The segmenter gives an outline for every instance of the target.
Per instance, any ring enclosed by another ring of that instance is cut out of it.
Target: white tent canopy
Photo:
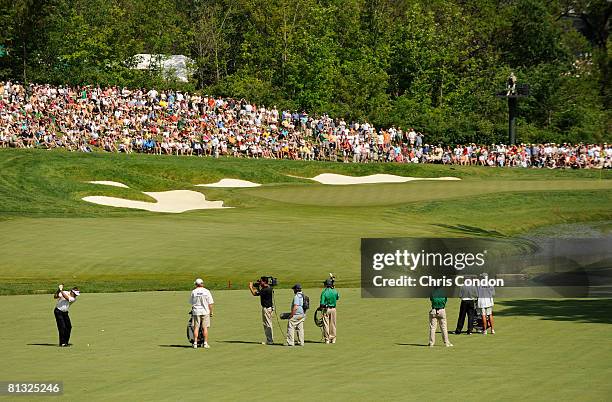
[[[161,68],[161,70],[164,74],[168,74],[175,78],[181,82],[188,82],[188,79],[191,72],[189,65],[194,61],[183,55],[142,54],[137,54],[133,57],[135,64],[133,69],[145,70]]]

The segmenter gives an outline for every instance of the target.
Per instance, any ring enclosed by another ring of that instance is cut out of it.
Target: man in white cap
[[[208,339],[208,328],[210,325],[210,317],[213,316],[213,305],[214,303],[212,295],[210,291],[204,287],[204,281],[200,278],[195,279],[195,288],[191,293],[189,302],[192,306],[192,322],[194,334],[193,348],[197,348],[198,344],[199,331],[201,323],[203,328],[204,348],[209,348]]]
[[[58,299],[55,307],[54,312],[59,335],[59,347],[68,347],[72,327],[68,311],[71,304],[75,302],[77,297],[80,293],[77,287],[72,288],[69,293],[63,290],[63,284],[60,284],[57,291],[54,294],[54,299]]]

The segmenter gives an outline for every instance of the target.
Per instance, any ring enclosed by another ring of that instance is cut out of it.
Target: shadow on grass
[[[234,340],[219,340],[215,342],[237,344],[261,344],[261,342],[252,341]]]
[[[261,342],[252,341],[234,340],[219,340],[215,342],[217,342],[221,343],[238,344],[261,344]],[[305,340],[304,343],[317,344],[321,344],[325,342],[321,341]],[[276,343],[267,346],[285,346],[281,343]]]
[[[428,344],[409,343],[395,343],[395,345],[400,346],[406,346],[423,347],[428,347]]]
[[[474,236],[478,236],[492,238],[506,238],[506,236],[500,232],[493,230],[489,230],[473,226],[463,225],[436,224],[435,224],[433,226],[439,227],[462,233],[468,235]]]
[[[503,306],[503,310],[494,312],[496,316],[525,316],[540,317],[544,320],[565,321],[572,321],[586,323],[597,323],[612,324],[612,299],[571,299],[553,300],[526,299],[524,300],[496,301],[496,304]]]
[[[59,347],[59,346],[56,342],[55,344],[47,343],[30,343],[26,345],[29,346],[46,346],[55,347]]]
[[[159,347],[176,348],[192,348],[192,346],[190,345],[184,345],[172,344],[168,344],[166,345],[158,345]]]
[[[220,341],[215,341],[220,343],[239,344],[253,344],[260,345],[263,343],[254,341],[233,340],[218,340]],[[275,344],[267,345],[268,346],[283,346],[283,344],[279,343],[273,343]]]

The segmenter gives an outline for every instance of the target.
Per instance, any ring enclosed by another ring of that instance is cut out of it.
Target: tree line
[[[507,104],[494,94],[504,89],[509,72],[515,72],[519,83],[529,83],[532,95],[519,102],[518,137],[519,141],[598,142],[609,140],[611,128],[610,50],[608,32],[612,3],[605,0],[0,0],[0,79],[55,84],[172,88],[246,99],[257,104],[370,122],[378,126],[412,127],[426,133],[432,141],[481,143],[505,141]],[[159,69],[134,70],[133,54],[184,54],[193,60],[191,81],[187,84],[174,81]]]

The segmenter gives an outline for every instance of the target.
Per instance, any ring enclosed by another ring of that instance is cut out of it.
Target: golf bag
[[[315,325],[318,327],[322,328],[323,326],[323,320],[324,308],[323,308],[319,306],[315,311],[315,313],[313,317]]]
[[[484,330],[484,327],[482,317],[478,312],[474,315],[473,326],[474,330],[480,332]],[[488,321],[489,317],[487,314],[487,319]]]
[[[190,344],[194,344],[194,334],[192,320],[192,313],[190,310],[189,314],[189,318],[187,326],[187,338]],[[203,320],[200,324],[198,340],[198,346],[202,346],[204,344],[203,325],[204,324]]]

